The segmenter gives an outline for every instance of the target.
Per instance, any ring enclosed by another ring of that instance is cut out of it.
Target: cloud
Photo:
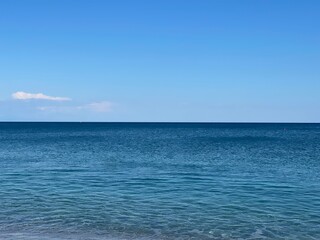
[[[103,102],[95,102],[83,105],[77,106],[41,106],[37,107],[37,110],[43,111],[54,112],[67,112],[72,113],[70,112],[88,111],[100,113],[110,112],[111,111],[114,104],[110,102],[106,101],[101,101]]]
[[[41,111],[54,111],[61,110],[64,108],[58,107],[60,108],[53,106],[43,106],[35,108]]]
[[[78,106],[78,109],[84,109],[96,112],[110,112],[112,109],[113,104],[111,102],[105,101],[101,101],[103,102],[95,102],[81,106]]]
[[[28,93],[20,91],[19,91],[12,94],[12,98],[18,100],[28,100],[32,99],[41,100],[60,101],[67,101],[71,100],[70,98],[62,97],[54,97],[50,96],[40,93],[32,94],[34,93]]]

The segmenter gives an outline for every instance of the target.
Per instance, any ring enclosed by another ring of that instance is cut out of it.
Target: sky
[[[132,121],[181,122],[320,122],[320,0],[163,0],[159,1],[141,0],[110,0],[0,0],[0,121],[83,121],[128,122]]]

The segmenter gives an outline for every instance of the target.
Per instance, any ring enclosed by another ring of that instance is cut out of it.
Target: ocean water
[[[181,124],[139,123],[0,123],[0,239],[99,239],[285,239],[320,239],[320,124]]]

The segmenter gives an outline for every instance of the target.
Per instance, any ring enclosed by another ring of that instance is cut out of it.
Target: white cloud
[[[60,108],[58,108],[54,106],[43,106],[41,107],[37,107],[38,110],[43,111],[55,111],[59,109]]]
[[[110,112],[112,109],[113,104],[111,102],[105,101],[101,101],[103,102],[95,102],[81,106],[78,107],[78,109],[85,109],[90,110],[96,112]]]
[[[106,101],[101,101],[103,102],[95,102],[83,105],[77,106],[41,106],[36,108],[41,111],[56,112],[69,112],[84,111],[88,111],[100,113],[110,112],[111,111],[114,104],[110,102]]]
[[[67,101],[71,100],[70,98],[62,97],[56,97],[48,96],[44,94],[40,93],[32,94],[34,93],[28,93],[20,91],[12,94],[12,98],[18,100],[28,100],[33,99],[42,100],[59,101]]]

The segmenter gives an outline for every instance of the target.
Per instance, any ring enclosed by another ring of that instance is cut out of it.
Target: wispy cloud
[[[18,100],[29,100],[33,99],[40,100],[59,101],[68,101],[72,99],[65,97],[55,97],[46,95],[42,93],[28,93],[21,91],[19,91],[12,94],[12,98]]]
[[[39,107],[36,107],[37,110],[44,111],[50,111],[55,112],[61,110],[59,111],[64,110],[68,110],[64,107],[48,106],[43,106]]]
[[[111,111],[114,104],[111,102],[107,101],[104,101],[100,102],[95,102],[83,105],[77,106],[41,106],[36,108],[41,111],[56,112],[68,112],[87,111],[100,113],[104,113],[109,112]]]
[[[92,111],[97,112],[110,112],[112,109],[113,104],[111,102],[105,101],[101,101],[103,102],[95,102],[87,104],[82,106],[78,106],[78,109],[83,109]]]

